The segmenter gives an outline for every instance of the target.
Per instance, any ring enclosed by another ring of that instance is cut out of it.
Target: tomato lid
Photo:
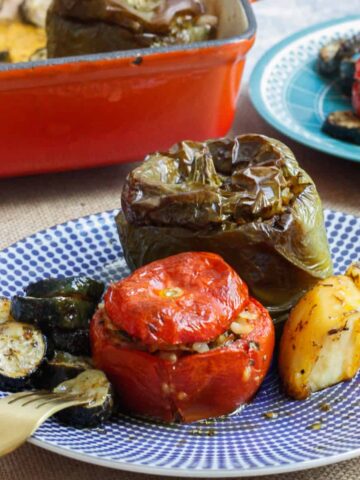
[[[136,270],[132,275],[110,286],[105,296],[105,309],[114,326],[141,340],[145,345],[176,345],[210,341],[228,329],[232,320],[240,311],[248,299],[248,290],[246,285],[232,268],[219,255],[203,252],[188,252],[156,261]]]

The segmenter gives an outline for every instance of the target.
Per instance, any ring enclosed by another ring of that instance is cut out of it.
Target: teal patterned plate
[[[268,123],[289,137],[301,143],[321,151],[343,158],[360,162],[360,146],[332,138],[321,131],[321,127],[324,120],[330,111],[351,109],[350,99],[341,93],[337,80],[324,78],[318,74],[316,66],[318,53],[321,47],[329,41],[336,38],[349,36],[360,32],[360,16],[353,16],[322,23],[301,31],[283,40],[268,51],[261,59],[253,71],[250,81],[250,94],[252,102],[259,113]]]

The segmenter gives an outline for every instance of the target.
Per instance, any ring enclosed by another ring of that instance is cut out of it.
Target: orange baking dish
[[[201,140],[225,135],[229,130],[233,120],[246,54],[254,42],[256,23],[249,0],[212,0],[219,10],[220,22],[219,39],[183,46],[163,47],[0,66],[0,176],[11,176],[92,167],[139,160],[152,151],[166,149],[175,142],[185,139]]]

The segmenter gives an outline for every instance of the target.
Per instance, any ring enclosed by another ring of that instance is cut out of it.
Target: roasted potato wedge
[[[11,302],[10,300],[6,298],[0,297],[0,325],[9,321],[13,321],[13,319],[10,313],[11,306]]]
[[[321,281],[304,296],[293,309],[285,325],[280,343],[279,362],[279,370],[285,392],[290,396],[296,399],[305,399],[312,393],[353,377],[360,368],[360,268],[359,264],[355,264],[350,267],[345,275],[333,276]]]
[[[346,272],[346,275],[350,277],[353,281],[359,290],[360,288],[360,262],[356,262],[349,267]]]

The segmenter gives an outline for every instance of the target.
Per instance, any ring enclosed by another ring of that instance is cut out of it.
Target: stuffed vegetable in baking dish
[[[208,13],[203,0],[76,0],[54,0],[50,8],[47,19],[48,53],[49,57],[60,57],[73,55],[99,53],[104,52],[189,43],[208,40],[215,37],[217,17]]]
[[[117,224],[126,259],[131,269],[137,268],[154,260],[185,251],[207,251],[220,254],[245,280],[254,296],[265,305],[276,315],[288,310],[304,292],[319,280],[332,274],[332,265],[326,236],[321,202],[313,181],[299,166],[291,150],[280,142],[262,135],[240,135],[235,140],[223,139],[199,143],[188,141],[179,143],[166,152],[149,155],[143,164],[129,174],[122,193],[122,211],[117,218]]]

